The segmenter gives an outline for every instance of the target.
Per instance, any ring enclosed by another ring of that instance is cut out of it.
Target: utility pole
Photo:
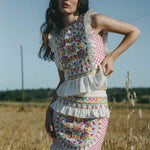
[[[24,80],[23,67],[23,48],[21,44],[20,48],[21,54],[21,76],[22,90],[22,105],[19,109],[18,112],[24,111],[25,110],[24,107]]]
[[[22,87],[22,100],[24,104],[24,80],[23,67],[23,48],[21,44],[20,48],[21,52],[21,73]]]

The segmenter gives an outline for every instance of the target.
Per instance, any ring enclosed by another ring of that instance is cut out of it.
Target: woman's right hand
[[[105,76],[108,76],[114,71],[113,66],[113,62],[114,62],[113,58],[109,53],[104,59],[101,64],[102,65],[102,69]],[[105,71],[104,69],[105,67]]]
[[[50,107],[49,106],[46,112],[46,114],[45,127],[48,134],[51,138],[56,138],[56,136],[53,123],[53,109]]]

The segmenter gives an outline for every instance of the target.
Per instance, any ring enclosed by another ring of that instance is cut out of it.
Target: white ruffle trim
[[[53,31],[52,29],[51,33],[48,34],[48,44],[51,49],[52,52],[55,52],[57,49],[57,47],[55,43],[55,36]]]
[[[55,60],[54,60],[57,67],[61,70],[63,70],[62,66],[59,60],[58,59],[57,52],[56,54],[57,46],[55,40],[55,34],[53,30],[52,29],[51,33],[48,34],[48,44],[51,49],[51,50],[54,54]]]
[[[78,105],[77,107],[75,103],[74,105],[74,102],[72,106],[65,103],[68,103],[66,102],[61,102],[64,100],[60,100],[59,97],[51,104],[50,103],[50,107],[54,110],[65,115],[67,115],[76,117],[81,118],[95,118],[106,117],[110,118],[110,111],[108,105],[109,104],[96,104],[93,106],[97,108],[90,108],[90,105],[88,105],[89,109],[83,107],[86,107],[86,104],[81,103],[81,104],[78,103]],[[81,106],[78,106],[81,105],[82,105],[82,109]],[[70,104],[71,104],[71,103],[67,102]]]
[[[62,83],[61,84],[57,90],[57,95],[62,97],[76,95],[88,92],[90,92],[94,91],[98,89],[104,84],[107,79],[107,75],[106,77],[103,73],[103,69],[102,71],[101,65],[99,65],[100,70],[96,74],[96,70],[93,70],[91,74],[77,78],[68,80],[66,80]]]
[[[91,25],[92,21],[90,15],[90,14],[94,14],[95,12],[91,9],[90,9],[85,13],[84,18],[85,33],[85,36],[87,41],[88,55],[89,53],[90,67],[91,71],[95,70],[96,69],[95,60],[95,56],[94,51],[95,45],[92,31],[92,27]]]

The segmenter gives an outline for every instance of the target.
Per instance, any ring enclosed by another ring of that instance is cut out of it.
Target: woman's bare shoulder
[[[91,16],[90,16],[92,21],[92,25],[95,27],[96,27],[104,22],[102,21],[105,21],[105,17],[107,17],[107,16],[103,14],[99,14],[95,13],[97,14],[91,14]]]
[[[136,27],[133,25],[126,22],[120,21],[115,19],[103,14],[93,14],[91,15],[92,23],[92,27],[94,27],[98,32],[99,30],[99,32],[104,30],[104,31],[117,33],[122,34],[127,34],[132,31],[135,31],[140,32],[137,27]]]
[[[103,14],[92,14],[90,15],[91,19],[91,23],[92,27],[96,33],[100,33],[102,30],[102,28],[100,27],[102,24]],[[100,23],[100,21],[101,21],[101,22]]]

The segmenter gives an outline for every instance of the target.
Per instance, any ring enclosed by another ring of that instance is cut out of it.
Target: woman
[[[132,25],[109,17],[102,14],[96,14],[93,10],[88,8],[88,0],[51,0],[46,13],[46,23],[42,25],[41,29],[43,33],[43,44],[38,55],[46,60],[54,60],[56,64],[60,78],[60,81],[56,89],[56,92],[50,105],[47,110],[45,125],[47,132],[53,139],[53,143],[50,148],[52,150],[71,150],[73,149],[100,150],[105,136],[108,124],[108,119],[110,118],[107,95],[106,91],[107,81],[113,71],[113,62],[127,49],[136,41],[140,34],[140,30],[136,27]],[[125,35],[125,37],[115,50],[108,54],[105,52],[107,51],[105,43],[105,34],[108,32],[113,32]],[[42,30],[44,25],[46,25],[46,29]],[[43,57],[42,52],[44,52]]]

